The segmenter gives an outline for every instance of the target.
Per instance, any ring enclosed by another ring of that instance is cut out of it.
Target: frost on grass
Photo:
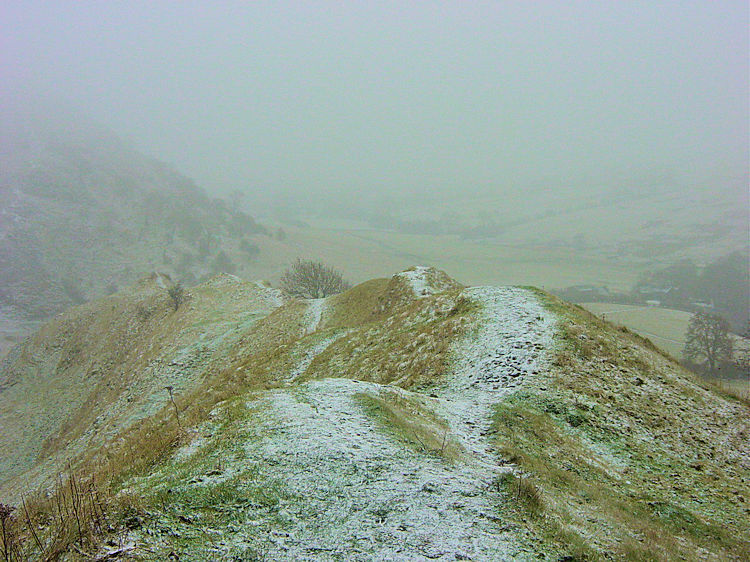
[[[250,546],[272,560],[523,560],[535,558],[522,528],[502,513],[503,497],[496,480],[504,469],[490,450],[489,430],[493,405],[523,377],[536,372],[544,360],[543,349],[551,343],[553,320],[530,293],[520,289],[475,288],[464,291],[463,296],[480,304],[473,330],[453,344],[454,370],[438,385],[417,393],[387,385],[336,378],[314,380],[256,394],[246,404],[249,414],[241,431],[243,454],[223,455],[222,473],[230,479],[204,477],[199,486],[231,486],[231,496],[252,498],[232,505],[231,519],[242,524],[220,526],[221,536],[203,551],[194,553],[195,559],[223,558]],[[382,402],[397,401],[405,422],[392,431],[362,397]],[[414,428],[426,426],[449,442],[456,454],[449,459]],[[328,340],[323,338],[294,367],[301,373]],[[196,454],[194,447],[182,452],[181,458]],[[258,490],[267,488],[269,497],[257,498]],[[243,475],[247,467],[255,467],[252,475]]]
[[[279,289],[271,287],[260,281],[256,281],[255,284],[260,291],[265,297],[271,305],[275,307],[281,307],[284,303],[283,292]]]
[[[321,322],[322,317],[326,306],[326,298],[318,298],[316,299],[310,299],[308,308],[305,317],[305,333],[308,334],[316,331]]]
[[[420,266],[416,266],[412,268],[394,275],[394,278],[402,279],[408,284],[417,298],[423,298],[456,287],[458,284],[443,272],[430,267]]]

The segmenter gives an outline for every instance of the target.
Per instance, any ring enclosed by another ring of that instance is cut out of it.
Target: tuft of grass
[[[447,423],[432,412],[418,396],[408,397],[401,395],[397,391],[382,392],[378,397],[368,393],[358,393],[353,396],[369,415],[378,422],[381,426],[410,447],[421,452],[440,457],[446,461],[453,462],[460,458],[463,451],[461,447],[449,433],[449,427]]]
[[[516,474],[512,472],[505,472],[498,478],[498,486],[504,490],[507,496],[517,503],[521,505],[529,515],[535,518],[542,516],[545,507],[541,490],[538,488],[530,478],[522,474]]]

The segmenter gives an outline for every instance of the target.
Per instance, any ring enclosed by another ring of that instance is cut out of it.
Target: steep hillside
[[[117,288],[132,284],[146,272],[159,269],[190,283],[221,271],[232,272],[252,262],[259,249],[252,239],[266,231],[249,216],[219,199],[212,199],[189,180],[164,164],[140,154],[111,133],[87,122],[82,116],[44,113],[4,98],[0,110],[0,311],[4,316],[43,319],[86,300],[115,292]]]
[[[164,290],[170,280],[155,276],[136,288],[70,311],[13,352],[1,366],[0,425],[9,427],[0,450],[20,450],[20,457],[3,456],[0,468],[0,499],[20,507],[12,525],[15,548],[29,556],[112,558],[210,560],[449,560],[746,559],[749,552],[750,409],[747,404],[704,387],[644,339],[618,329],[532,288],[463,287],[438,270],[416,267],[385,279],[373,280],[326,299],[282,301],[272,289],[223,276],[191,289],[189,301],[174,311]],[[47,491],[21,503],[21,495],[39,484]]]

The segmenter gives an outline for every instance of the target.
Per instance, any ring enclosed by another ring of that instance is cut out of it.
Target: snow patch
[[[260,289],[260,293],[266,298],[271,305],[277,308],[284,304],[283,294],[281,290],[276,288],[270,287],[259,281],[255,281],[255,285]]]
[[[507,468],[499,466],[488,436],[494,405],[524,377],[536,373],[546,360],[544,351],[552,342],[555,321],[531,292],[520,289],[479,287],[465,290],[463,295],[481,305],[474,331],[454,344],[455,371],[440,385],[432,389],[427,404],[450,425],[450,435],[466,452],[458,462],[448,463],[437,455],[418,452],[399,441],[368,414],[356,398],[358,392],[378,396],[384,391],[419,397],[423,403],[426,397],[396,387],[345,379],[324,379],[270,391],[247,405],[261,415],[248,426],[247,457],[273,467],[274,480],[283,486],[287,499],[282,499],[279,508],[285,515],[284,533],[271,540],[269,556],[274,559],[318,560],[323,552],[332,559],[377,560],[516,560],[530,558],[519,530],[504,529],[497,507],[502,504],[501,492],[496,485],[496,477]],[[318,342],[298,364],[291,376],[302,374],[314,357],[331,343],[333,338]]]
[[[416,297],[419,298],[431,295],[438,291],[428,282],[427,276],[430,271],[430,268],[423,266],[417,266],[412,269],[396,274],[396,276],[406,280],[411,287]]]
[[[493,407],[526,377],[537,373],[548,361],[546,351],[552,347],[556,320],[529,290],[511,287],[474,287],[463,291],[462,296],[478,303],[481,307],[475,329],[455,344],[453,349],[454,369],[436,393],[439,400],[435,411],[450,421],[454,434],[467,450],[471,451],[475,459],[495,472],[495,456],[489,453],[486,436],[492,424]]]
[[[380,394],[381,385],[344,379],[324,379],[308,382],[293,389],[272,391],[248,407],[268,413],[260,420],[254,420],[248,429],[251,435],[246,445],[247,459],[261,459],[272,466],[275,478],[295,500],[282,500],[280,507],[287,519],[282,540],[275,541],[269,554],[272,559],[319,560],[321,552],[351,560],[517,560],[522,547],[515,535],[499,526],[495,507],[500,497],[490,481],[471,463],[450,464],[436,456],[415,452],[383,430],[364,410],[355,397],[357,393]]]
[[[322,316],[326,307],[326,298],[319,298],[317,299],[310,299],[307,311],[305,317],[305,333],[309,334],[317,330],[317,329],[320,324]]]

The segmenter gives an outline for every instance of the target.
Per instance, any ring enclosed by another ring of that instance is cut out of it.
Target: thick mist
[[[750,560],[750,8],[746,0],[362,1],[0,0],[0,550],[3,560]]]
[[[352,283],[391,275],[416,264],[435,266],[467,285],[529,284],[562,291],[571,300],[643,304],[649,301],[687,312],[709,306],[743,328],[750,308],[748,166],[748,8],[745,2],[653,2],[435,3],[199,4],[179,2],[3,3],[0,11],[0,304],[34,320],[132,284],[148,272],[161,271],[190,286],[224,273],[276,283],[296,258],[318,259],[341,270]]]
[[[128,138],[143,151],[168,162],[209,190],[224,194],[239,189],[260,205],[288,195],[301,204],[357,198],[360,208],[380,199],[433,194],[448,202],[473,196],[500,196],[512,205],[530,191],[561,194],[565,199],[587,200],[593,192],[708,187],[719,197],[733,197],[748,178],[748,9],[745,2],[470,3],[442,3],[419,6],[399,3],[254,4],[228,3],[213,5],[161,2],[4,3],[0,15],[3,86],[24,97],[33,93],[83,109],[95,119]]]

